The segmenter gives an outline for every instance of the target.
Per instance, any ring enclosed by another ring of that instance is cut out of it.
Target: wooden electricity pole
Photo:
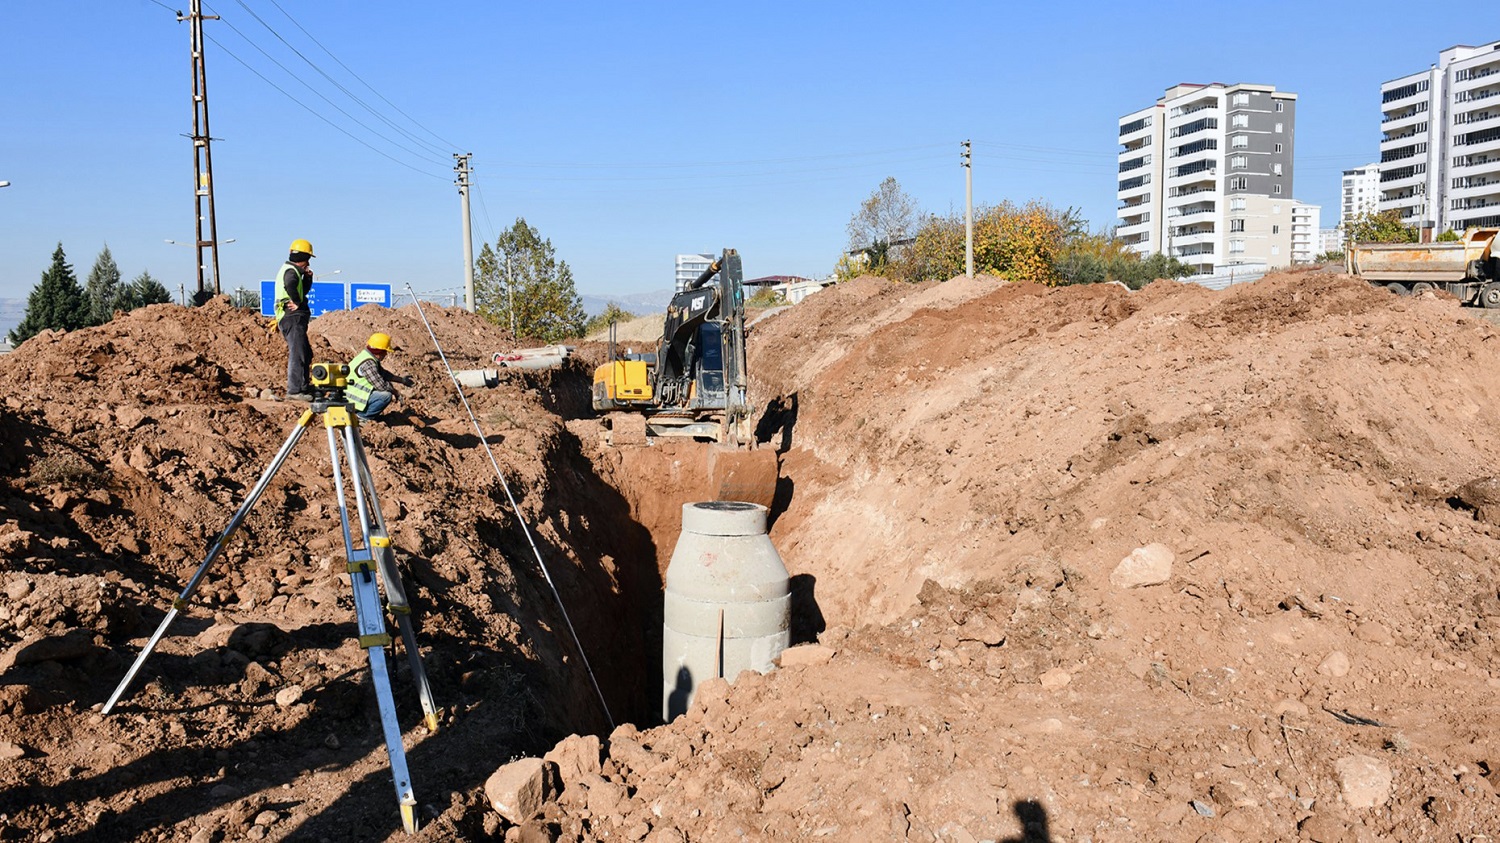
[[[218,247],[213,191],[211,144],[202,21],[206,19],[219,19],[217,15],[204,16],[201,12],[201,0],[191,0],[190,11],[185,17],[179,11],[177,21],[189,21],[193,84],[194,126],[192,135],[195,175],[194,186],[197,271],[197,292],[193,299],[195,304],[203,304],[210,295],[205,286],[205,250],[209,251],[212,264],[212,295],[220,294]],[[204,223],[206,217],[209,237],[204,238]]]

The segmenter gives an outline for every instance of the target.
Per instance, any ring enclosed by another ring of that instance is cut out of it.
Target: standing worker
[[[382,361],[392,348],[390,335],[378,331],[370,336],[364,349],[350,361],[345,396],[353,405],[359,418],[369,421],[382,413],[396,395],[392,381],[410,386],[413,381],[408,377],[399,377],[391,374],[383,368]]]
[[[277,275],[277,295],[275,305],[275,319],[288,348],[287,399],[308,402],[314,400],[309,385],[309,374],[311,351],[307,334],[310,317],[308,297],[313,281],[313,274],[309,268],[310,259],[314,257],[312,244],[306,239],[296,239],[291,243],[289,256]]]

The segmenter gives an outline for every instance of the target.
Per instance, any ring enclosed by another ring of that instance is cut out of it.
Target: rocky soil
[[[661,578],[683,504],[706,493],[706,445],[606,449],[587,405],[589,370],[604,346],[585,342],[562,370],[505,372],[497,388],[470,392],[477,433],[426,330],[429,322],[453,368],[477,368],[518,342],[469,314],[430,306],[331,314],[312,323],[316,359],[346,359],[374,329],[397,339],[389,367],[418,381],[395,415],[361,429],[417,618],[423,660],[444,717],[428,734],[400,654],[392,675],[423,830],[402,833],[366,665],[354,633],[327,448],[317,429],[297,447],[115,712],[99,709],[306,407],[274,400],[284,380],[285,348],[260,318],[216,301],[196,310],[156,305],[96,329],[36,337],[0,361],[0,840],[448,840],[1377,841],[1483,841],[1500,836],[1496,793],[1500,521],[1497,328],[1446,297],[1398,298],[1332,272],[1288,272],[1221,292],[1161,281],[1136,294],[1115,286],[1046,289],[983,278],[909,287],[861,278],[757,322],[750,339],[760,437],[783,461],[771,535],[794,578],[793,643],[776,672],[705,683],[686,716],[658,724]]]

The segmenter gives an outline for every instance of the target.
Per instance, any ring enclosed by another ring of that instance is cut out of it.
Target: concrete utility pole
[[[474,267],[469,196],[469,165],[470,153],[452,155],[456,159],[455,172],[459,175],[456,181],[461,199],[465,281],[466,309],[472,312],[478,311],[475,295]]]
[[[198,272],[198,290],[194,297],[195,304],[201,304],[208,299],[204,275],[205,270],[204,249],[211,251],[213,285],[212,292],[216,295],[220,293],[215,210],[214,205],[208,106],[202,22],[206,19],[219,19],[217,15],[204,16],[201,12],[201,0],[191,0],[190,11],[187,17],[178,12],[177,21],[189,21],[193,82],[194,128],[191,138],[194,149],[195,183],[195,223]],[[207,239],[204,238],[205,203],[209,230]]]
[[[961,154],[962,165],[965,171],[966,183],[965,231],[965,269],[966,277],[970,278],[974,277],[973,251],[972,192],[971,140],[965,140],[962,144],[963,150]]]

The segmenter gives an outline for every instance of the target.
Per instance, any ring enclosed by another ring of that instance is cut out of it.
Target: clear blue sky
[[[1428,67],[1447,46],[1500,39],[1500,28],[1477,15],[1423,11],[1404,3],[914,3],[908,2],[574,3],[211,0],[204,9],[223,18],[205,23],[219,236],[224,289],[269,278],[295,237],[313,241],[326,280],[394,283],[424,291],[462,288],[461,220],[451,153],[472,152],[474,249],[522,216],[552,242],[583,294],[606,296],[670,289],[675,254],[739,248],[748,275],[826,275],[846,241],[845,224],[882,179],[893,175],[924,211],[962,210],[961,140],[973,139],[975,204],[1035,199],[1080,209],[1095,229],[1114,224],[1117,117],[1148,105],[1176,82],[1257,82],[1298,93],[1294,194],[1336,216],[1340,170],[1378,160],[1380,82]],[[13,183],[0,191],[0,297],[24,297],[36,283],[60,240],[81,281],[107,242],[127,281],[146,269],[173,289],[197,285],[192,251],[193,221],[189,30],[172,12],[188,0],[86,0],[78,3],[6,2],[0,14],[6,45],[0,52],[0,179]]]

